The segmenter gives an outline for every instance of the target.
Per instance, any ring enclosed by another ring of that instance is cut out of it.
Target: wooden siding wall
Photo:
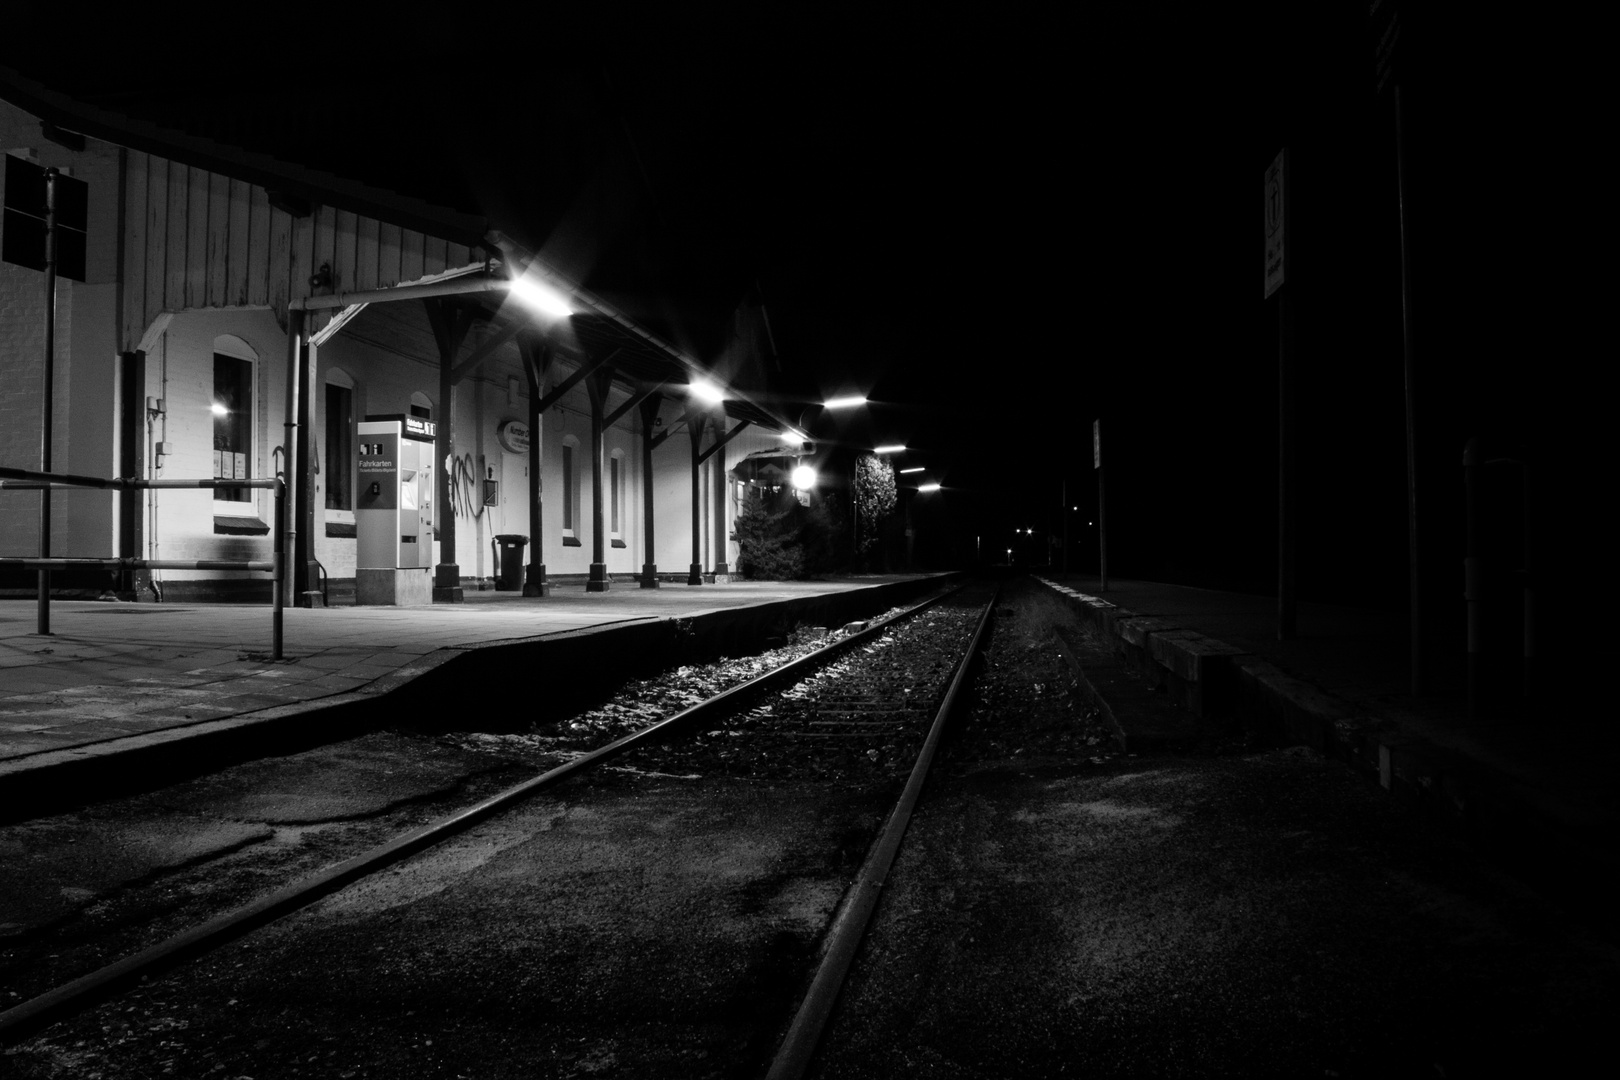
[[[266,188],[141,152],[129,151],[126,170],[121,350],[133,350],[159,313],[205,308],[270,307],[284,326],[289,297],[309,296],[308,279],[323,262],[332,265],[333,291],[344,292],[384,288],[473,263],[477,257],[469,247],[327,206],[318,206],[301,219],[270,206]]]

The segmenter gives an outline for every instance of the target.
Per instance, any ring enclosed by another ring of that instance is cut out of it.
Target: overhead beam
[[[459,382],[467,375],[483,363],[496,351],[511,341],[529,325],[520,320],[511,320],[496,333],[483,341],[467,358],[455,366],[451,373],[451,382]]]
[[[688,407],[666,427],[651,438],[651,446],[655,448],[671,435],[682,423],[689,420],[693,410]]]
[[[745,419],[741,421],[734,427],[722,435],[707,449],[700,454],[697,459],[698,463],[705,461],[724,446],[744,429],[752,425],[754,421]]]
[[[613,352],[592,360],[588,359],[572,374],[560,383],[537,404],[536,411],[542,413],[557,402],[582,381],[607,364],[623,350],[615,349]]]
[[[604,427],[610,428],[627,413],[652,395],[659,392],[665,384],[661,382],[656,382],[643,387],[610,413],[604,417]]]

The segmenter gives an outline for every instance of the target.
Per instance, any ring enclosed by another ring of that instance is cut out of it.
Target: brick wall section
[[[113,378],[117,291],[119,149],[91,139],[82,153],[68,150],[42,138],[37,118],[0,100],[0,150],[86,181],[89,193],[86,284],[58,278],[56,303],[52,465],[55,470],[111,476],[116,382]],[[41,403],[45,316],[44,274],[0,262],[0,373],[5,385],[0,397],[0,464],[36,469],[40,462]],[[107,555],[112,551],[115,496],[89,491],[53,493],[52,554],[76,556]],[[12,556],[38,553],[38,495],[34,493],[0,492],[0,552]]]

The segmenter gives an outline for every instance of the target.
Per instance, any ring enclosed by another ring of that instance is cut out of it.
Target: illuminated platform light
[[[899,471],[902,475],[916,473],[925,471],[926,467],[920,466],[900,469]]]
[[[916,489],[920,492],[933,492],[941,490],[941,484],[936,482],[931,482],[922,484]]]
[[[216,401],[211,404],[211,412],[217,416],[225,416],[229,415],[230,411],[223,403]]]
[[[894,444],[876,447],[873,452],[880,455],[905,453],[907,447],[903,444]]]
[[[825,401],[822,405],[828,409],[836,409],[862,406],[868,402],[864,396],[854,395],[833,398]]]
[[[521,277],[510,282],[509,293],[527,306],[543,314],[556,318],[565,318],[572,315],[573,311],[561,293],[547,285],[526,277]]]
[[[810,465],[799,465],[792,471],[791,480],[794,487],[799,490],[805,491],[814,487],[817,481],[817,471]]]
[[[699,380],[689,384],[688,389],[689,393],[703,401],[713,404],[719,404],[725,400],[725,393],[716,385],[705,380]]]

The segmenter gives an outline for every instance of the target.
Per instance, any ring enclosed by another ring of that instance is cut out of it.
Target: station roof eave
[[[275,192],[372,217],[472,248],[485,248],[489,225],[486,218],[255,151],[243,149],[89,103],[45,85],[7,66],[0,65],[0,97],[60,129],[237,178]]]
[[[490,254],[486,268],[464,267],[430,278],[364,294],[306,298],[293,304],[308,310],[438,295],[474,294],[503,288],[505,281],[488,272],[502,266],[510,276],[531,272],[574,300],[576,313],[569,321],[574,337],[593,356],[603,349],[614,353],[613,363],[625,378],[645,385],[685,383],[712,375],[705,364],[637,323],[491,226],[487,218],[272,156],[203,137],[87,102],[45,85],[12,68],[0,64],[0,97],[57,128],[247,181],[270,190],[382,220]],[[727,399],[726,414],[775,430],[787,430],[791,424],[754,401]]]

